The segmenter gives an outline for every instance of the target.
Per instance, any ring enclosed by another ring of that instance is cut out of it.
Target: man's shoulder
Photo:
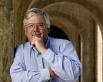
[[[72,45],[71,41],[65,39],[55,38],[51,38],[50,36],[50,43],[49,41],[50,45],[49,43],[51,49],[55,51],[56,52],[60,51],[61,52],[68,46],[69,47],[73,46]]]
[[[30,47],[30,43],[28,42],[24,42],[26,43],[21,43],[21,44],[17,46],[17,48],[22,49],[26,47]]]
[[[51,43],[58,44],[65,44],[70,43],[72,42],[66,39],[63,39],[59,38],[49,37],[49,41],[50,39]]]

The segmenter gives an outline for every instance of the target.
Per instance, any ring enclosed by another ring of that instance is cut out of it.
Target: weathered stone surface
[[[14,46],[13,37],[13,28],[12,24],[13,26],[12,15],[12,7],[11,9],[12,4],[9,4],[11,3],[7,1],[9,0],[2,1],[4,0],[0,1],[0,82],[11,82],[10,79],[9,71],[12,60],[12,55],[11,55],[13,52],[13,44]]]

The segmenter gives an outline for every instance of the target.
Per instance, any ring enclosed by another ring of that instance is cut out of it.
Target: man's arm
[[[44,40],[41,38],[40,37],[35,37],[33,38],[31,44],[32,44],[32,46],[34,46],[36,49],[41,54],[45,53],[47,51],[46,47],[45,47]],[[49,73],[51,78],[55,78],[56,75],[55,72],[49,67],[48,71],[49,70]],[[36,38],[35,40],[34,38]],[[34,45],[35,45],[35,46]]]
[[[50,78],[49,71],[48,69],[42,69],[41,71],[37,70],[35,71],[27,70],[27,69],[25,65],[25,61],[23,55],[23,48],[21,45],[17,50],[14,60],[14,61],[10,69],[10,73],[12,80],[12,82],[33,82],[31,81],[37,82],[41,82],[47,80],[51,79]]]
[[[64,45],[66,46],[62,46],[63,50],[63,51],[57,53],[57,54],[53,51],[50,49],[48,49],[43,55],[42,53],[43,58],[45,58],[48,63],[49,63],[51,68],[54,72],[55,73],[54,76],[56,74],[58,76],[62,79],[64,80],[71,81],[77,80],[78,76],[79,78],[81,67],[81,65],[76,53],[76,52],[73,46],[70,42],[69,42]]]
[[[72,44],[68,41],[62,42],[63,44],[64,45],[60,47],[60,45],[56,45],[62,50],[58,50],[60,51],[56,53],[54,51],[50,49],[46,49],[45,46],[43,39],[39,37],[35,37],[35,39],[36,40],[32,41],[39,53],[41,53],[41,54],[46,61],[50,64],[50,67],[49,72],[52,79],[53,76],[53,79],[56,75],[60,77],[61,79],[69,81],[75,80],[79,77],[80,73],[81,65],[79,60],[77,56],[77,54]]]

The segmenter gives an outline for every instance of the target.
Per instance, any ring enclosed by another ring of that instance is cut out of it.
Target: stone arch
[[[95,44],[92,44],[92,40],[89,38],[94,38],[89,36],[94,34],[87,33],[90,32],[92,30],[93,30],[93,26],[91,24],[95,24],[91,22],[95,21],[91,19],[94,19],[92,18],[93,16],[91,12],[90,12],[85,8],[84,8],[81,6],[73,3],[61,2],[62,3],[49,4],[49,5],[44,7],[44,8],[50,15],[51,20],[52,24],[55,24],[57,24],[58,27],[62,26],[61,25],[64,27],[59,29],[63,29],[66,33],[65,29],[67,29],[70,34],[72,32],[69,32],[70,28],[75,32],[76,32],[76,35],[79,35],[80,34],[83,44],[83,50],[84,48],[83,53],[83,55],[89,54],[87,55],[89,56],[83,56],[82,56],[83,61],[82,61],[84,65],[82,66],[86,68],[83,68],[83,72],[82,76],[83,74],[82,80],[83,82],[86,81],[87,78],[89,82],[90,80],[90,82],[94,80],[95,82],[95,76],[92,76],[91,79],[89,75],[92,74],[90,75],[95,75],[95,66],[94,62],[95,64],[95,59],[91,62],[91,58],[94,58],[96,57],[95,56],[93,52],[87,53],[88,49],[91,45],[94,47],[91,47],[93,51]],[[68,22],[70,25],[70,21],[69,23],[68,20],[72,21],[72,23],[75,27],[73,30],[73,27],[68,27]],[[89,61],[87,62],[92,64],[91,65],[87,65],[85,61]],[[90,41],[89,47],[87,46],[84,46],[85,45],[87,45],[89,42]],[[73,38],[73,33],[69,36],[72,36]],[[89,41],[88,40],[86,41],[84,40],[89,39]],[[54,16],[54,18],[55,19],[53,21],[53,19]],[[58,21],[56,21],[56,17]],[[67,8],[68,10],[65,9]],[[55,23],[52,22],[54,21],[56,22],[53,22]],[[88,58],[89,57],[90,57],[90,59]],[[63,23],[62,21],[63,19]],[[90,27],[92,26],[92,28]],[[83,13],[80,13],[81,12]],[[74,18],[76,19],[73,19]],[[61,23],[58,23],[59,22]],[[92,23],[89,23],[90,22]]]
[[[68,0],[70,1],[66,0],[65,1],[63,0],[55,0],[49,1],[47,0],[46,4],[45,1],[33,0],[32,0],[29,6],[28,5],[28,9],[31,7],[36,7],[43,8],[48,5],[58,3],[60,2],[65,3],[74,3],[83,7],[90,11],[92,14],[93,12],[92,17],[93,15],[96,20],[96,22],[97,20],[99,24],[102,25],[103,23],[103,18],[102,20],[103,14],[103,13],[101,9],[102,5],[103,2],[101,1],[95,1],[97,0],[91,1],[93,0],[88,1],[84,0],[86,1],[78,0]],[[103,27],[101,27],[101,28],[103,32]],[[43,3],[42,5],[40,4]],[[75,6],[76,6],[76,5],[75,4]]]

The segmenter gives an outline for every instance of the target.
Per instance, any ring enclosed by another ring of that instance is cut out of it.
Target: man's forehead
[[[29,17],[27,21],[30,22],[28,21],[33,22],[44,22],[45,20],[43,16],[31,16],[33,17]]]

